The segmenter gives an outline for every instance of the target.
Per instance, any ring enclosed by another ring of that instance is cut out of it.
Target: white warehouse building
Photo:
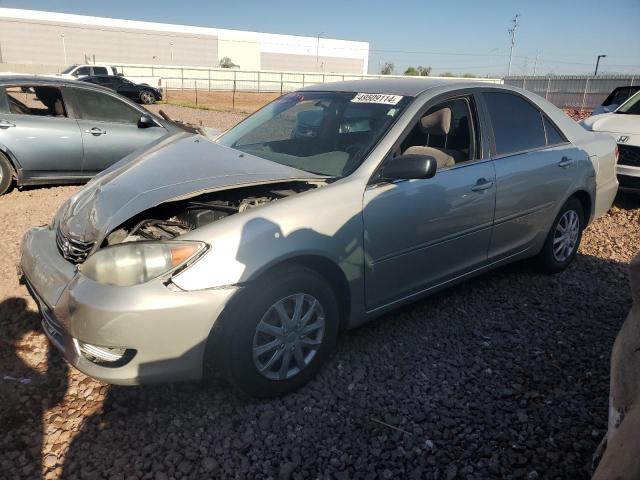
[[[216,68],[226,56],[241,70],[258,70],[366,74],[368,67],[369,43],[365,42],[332,39],[319,36],[308,37],[128,20],[9,8],[0,8],[0,71],[3,63],[10,65],[65,65],[90,62],[120,64],[167,65]]]

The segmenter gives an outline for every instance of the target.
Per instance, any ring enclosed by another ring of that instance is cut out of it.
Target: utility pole
[[[65,36],[64,34],[60,34],[62,41],[63,50],[65,69],[67,65],[68,67],[67,56],[66,45],[65,40]]]
[[[597,58],[596,66],[595,67],[594,76],[597,76],[597,74],[599,66],[600,59],[603,58],[607,57],[607,55],[606,55],[602,54],[604,55],[598,55]]]
[[[316,71],[319,71],[319,51],[320,37],[326,32],[319,32],[317,35],[317,39],[316,58]]]
[[[536,55],[534,63],[533,72],[533,76],[537,75],[536,74],[537,64],[538,63],[539,51],[540,50],[536,49]]]
[[[516,14],[513,20],[512,19],[513,27],[508,30],[511,40],[510,52],[509,59],[507,76],[509,76],[511,71],[512,60],[515,43],[516,33],[518,25],[519,14]]]

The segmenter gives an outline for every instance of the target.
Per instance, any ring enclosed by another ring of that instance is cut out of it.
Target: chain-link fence
[[[330,73],[271,71],[255,71],[219,68],[208,68],[115,64],[118,71],[128,78],[136,82],[162,88],[165,94],[165,99],[171,103],[176,103],[237,111],[252,112],[282,94],[314,84],[375,78],[402,78],[402,76],[384,75],[366,75]],[[502,79],[482,78],[463,78],[447,77],[447,80],[469,80],[493,83],[502,83]]]
[[[545,98],[558,107],[563,108],[572,108],[582,110],[591,110],[600,105],[612,90],[620,86],[631,86],[640,84],[640,75],[622,76],[603,76],[594,76],[521,76],[505,77],[504,84],[523,88],[533,92]]]
[[[372,78],[390,78],[402,76],[384,75],[365,75],[332,73],[269,71],[255,71],[219,68],[203,68],[136,65],[115,65],[123,75],[139,79],[146,78],[150,80],[148,84],[155,84],[173,90],[242,91],[267,92],[277,92],[281,94],[314,84],[350,80],[356,80]],[[463,79],[494,83],[502,83],[501,79],[483,78]],[[461,80],[451,76],[450,80]]]

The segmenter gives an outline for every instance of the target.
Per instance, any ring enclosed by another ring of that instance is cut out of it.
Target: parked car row
[[[418,79],[390,79],[331,83],[305,88],[277,99],[213,141],[184,132],[173,132],[158,119],[146,115],[141,130],[170,133],[103,171],[62,206],[49,226],[32,228],[23,239],[21,265],[24,280],[40,308],[45,333],[71,364],[90,376],[112,383],[129,384],[200,379],[221,371],[232,384],[251,396],[271,396],[289,392],[311,379],[329,355],[339,331],[362,324],[394,308],[507,263],[533,256],[546,272],[558,272],[574,261],[584,227],[608,210],[617,191],[615,142],[609,135],[588,132],[544,99],[522,90],[505,86]],[[92,124],[80,98],[98,92],[111,101],[119,97],[88,83],[55,86],[60,94],[53,99],[33,89],[48,113],[64,112],[57,100],[63,99],[66,121],[80,125],[78,136],[110,133],[111,128]],[[118,99],[140,117],[121,122],[137,130],[143,117],[137,105]],[[93,174],[102,148],[82,154]],[[9,112],[14,117],[42,119],[37,113]],[[58,134],[47,148],[51,151],[66,135]]]

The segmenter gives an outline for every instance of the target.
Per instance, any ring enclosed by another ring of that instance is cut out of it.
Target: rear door
[[[155,126],[147,128],[138,128],[138,122],[144,111],[138,109],[114,95],[94,90],[81,88],[74,88],[74,105],[79,114],[78,124],[82,135],[84,149],[83,172],[87,174],[94,174],[103,170],[135,150],[166,134],[167,130],[161,126]]]
[[[33,178],[47,178],[75,176],[81,173],[83,156],[82,139],[76,120],[72,118],[64,92],[56,86],[48,86],[23,84],[5,87],[6,103],[0,114],[0,142],[17,160],[23,171],[24,179]]]
[[[492,156],[495,167],[497,187],[496,196],[495,222],[489,250],[489,258],[498,259],[525,251],[547,234],[556,213],[565,200],[575,180],[580,162],[589,161],[585,153],[568,142],[561,132],[539,108],[519,94],[507,92],[484,91],[482,95],[492,132]]]

